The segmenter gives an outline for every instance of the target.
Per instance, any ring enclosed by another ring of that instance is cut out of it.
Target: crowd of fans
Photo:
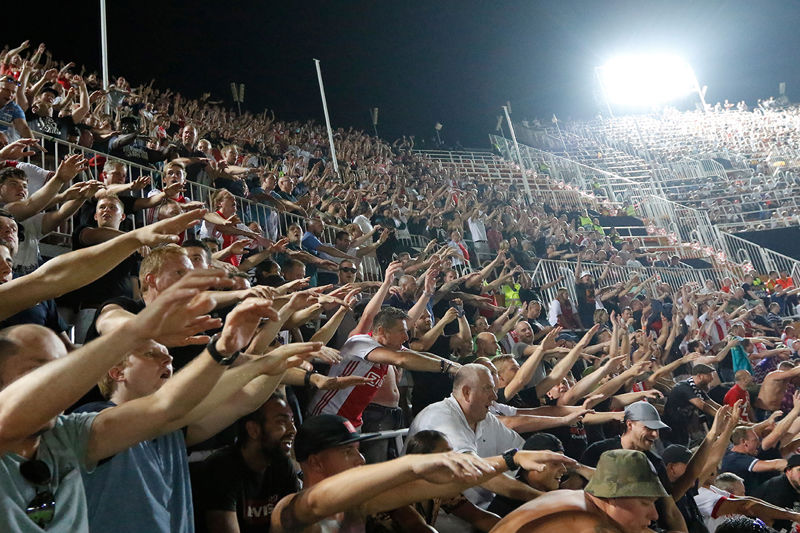
[[[780,530],[800,521],[800,369],[796,331],[786,319],[797,303],[796,286],[788,272],[699,284],[640,276],[642,265],[685,270],[678,257],[648,253],[585,211],[567,212],[526,202],[513,184],[501,186],[464,176],[413,152],[413,137],[390,144],[352,129],[335,132],[340,174],[333,169],[323,128],[313,123],[285,123],[270,115],[232,114],[206,96],[196,101],[148,86],[132,88],[120,77],[108,92],[74,65],[54,62],[43,45],[31,52],[27,42],[0,55],[0,204],[0,487],[3,531],[255,532],[260,531],[548,531],[577,526],[609,531],[741,531],[768,523]],[[39,242],[70,220],[72,251],[43,261]],[[538,260],[576,260],[572,269],[542,285],[530,273]],[[64,141],[98,151],[91,159],[75,153],[47,160]],[[187,197],[194,182],[211,188],[208,197]],[[627,280],[609,280],[610,268],[628,269]],[[367,262],[381,274],[374,280],[365,275]],[[28,162],[38,152],[45,167]]]
[[[800,109],[797,105],[775,105],[774,101],[763,101],[751,110],[743,103],[718,105],[706,111],[680,112],[671,108],[656,115],[612,118],[568,124],[563,137],[569,156],[590,166],[608,170],[635,180],[658,178],[665,194],[672,200],[708,212],[711,221],[735,230],[757,230],[798,225],[800,209],[794,199],[799,189],[800,141],[797,131]],[[716,172],[700,171],[702,159],[715,168]]]

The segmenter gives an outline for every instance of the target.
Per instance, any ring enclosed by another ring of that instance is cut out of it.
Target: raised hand
[[[227,316],[225,324],[217,342],[217,348],[224,353],[232,353],[245,347],[251,340],[262,318],[267,317],[278,319],[277,315],[271,306],[272,300],[261,298],[249,298],[235,307]]]
[[[229,250],[231,255],[242,255],[245,251],[248,246],[252,244],[252,241],[248,239],[241,239],[233,242],[230,246]]]
[[[11,143],[0,149],[0,160],[17,160],[34,155],[36,152],[35,150],[45,151],[36,139],[19,139]]]
[[[302,343],[293,343],[281,346],[271,351],[267,355],[257,358],[262,369],[262,373],[272,375],[278,375],[284,372],[289,368],[300,366],[304,362],[309,359],[322,348],[322,343],[318,342],[306,342]]]
[[[203,331],[221,326],[221,320],[212,318],[207,314],[215,307],[215,301],[206,293],[200,292],[220,286],[227,287],[232,286],[232,281],[227,279],[222,271],[209,269],[190,272],[161,294],[142,311],[126,327],[144,339],[154,339],[168,346],[208,343],[209,336],[197,334]]]
[[[86,159],[79,152],[65,157],[61,164],[57,168],[54,178],[60,180],[64,183],[68,183],[70,181],[80,172],[88,168]]]
[[[288,282],[280,286],[279,289],[285,294],[297,290],[302,289],[308,286],[310,278],[306,277],[307,278],[302,278]]]
[[[495,473],[494,467],[476,455],[465,453],[447,452],[445,453],[410,455],[408,460],[413,460],[412,471],[421,478],[431,483],[444,484],[459,481],[471,481],[485,474]]]
[[[544,338],[541,343],[542,348],[546,351],[552,350],[557,347],[556,342],[558,335],[562,332],[563,328],[561,327],[556,327],[551,329]]]
[[[128,234],[136,238],[140,246],[153,246],[164,243],[177,243],[179,239],[176,235],[197,224],[206,212],[206,209],[196,209],[181,214],[177,216],[142,227]]]
[[[152,177],[148,175],[146,176],[141,176],[133,181],[131,184],[131,191],[140,191],[144,189],[151,181]]]
[[[391,283],[393,280],[395,275],[403,271],[403,265],[398,261],[392,261],[387,267],[385,272],[384,283]]]
[[[517,464],[522,468],[529,471],[543,471],[547,464],[561,464],[567,467],[571,467],[577,465],[577,461],[559,453],[548,451],[536,451],[520,450],[515,454],[514,459]]]

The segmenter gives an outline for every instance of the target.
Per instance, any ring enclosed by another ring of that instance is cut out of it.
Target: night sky
[[[110,70],[113,76],[123,74],[135,85],[155,77],[157,86],[169,87],[193,98],[207,91],[231,104],[230,81],[246,83],[245,107],[254,111],[272,108],[279,118],[324,120],[312,57],[321,59],[333,127],[370,128],[369,108],[380,107],[379,134],[391,140],[403,134],[431,137],[435,122],[444,123],[443,140],[486,148],[502,104],[510,100],[515,118],[588,117],[597,112],[592,68],[618,52],[666,51],[681,54],[693,67],[701,84],[709,85],[707,101],[746,99],[749,103],[777,92],[777,83],[786,80],[790,99],[800,93],[800,65],[796,59],[800,36],[797,27],[800,3],[792,1],[586,1],[454,1],[400,2],[290,1],[286,2],[150,0],[137,2],[108,0]],[[92,0],[72,2],[3,3],[3,42],[14,46],[28,37],[34,47],[43,40],[58,58],[76,59],[99,71],[99,4]]]

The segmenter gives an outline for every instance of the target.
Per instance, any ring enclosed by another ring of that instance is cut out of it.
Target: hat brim
[[[657,430],[664,429],[671,429],[669,426],[662,422],[657,420],[651,420],[647,421],[639,421],[649,429]]]
[[[376,432],[374,433],[367,433],[359,434],[343,441],[337,443],[329,447],[332,448],[342,446],[350,444],[357,442],[361,442],[365,441],[374,440],[380,437],[382,433]]]

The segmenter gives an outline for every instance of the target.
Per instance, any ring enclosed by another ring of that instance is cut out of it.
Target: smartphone
[[[452,301],[450,303],[450,307],[456,309],[457,313],[457,315],[459,318],[464,316],[464,312],[463,305],[458,304]]]

